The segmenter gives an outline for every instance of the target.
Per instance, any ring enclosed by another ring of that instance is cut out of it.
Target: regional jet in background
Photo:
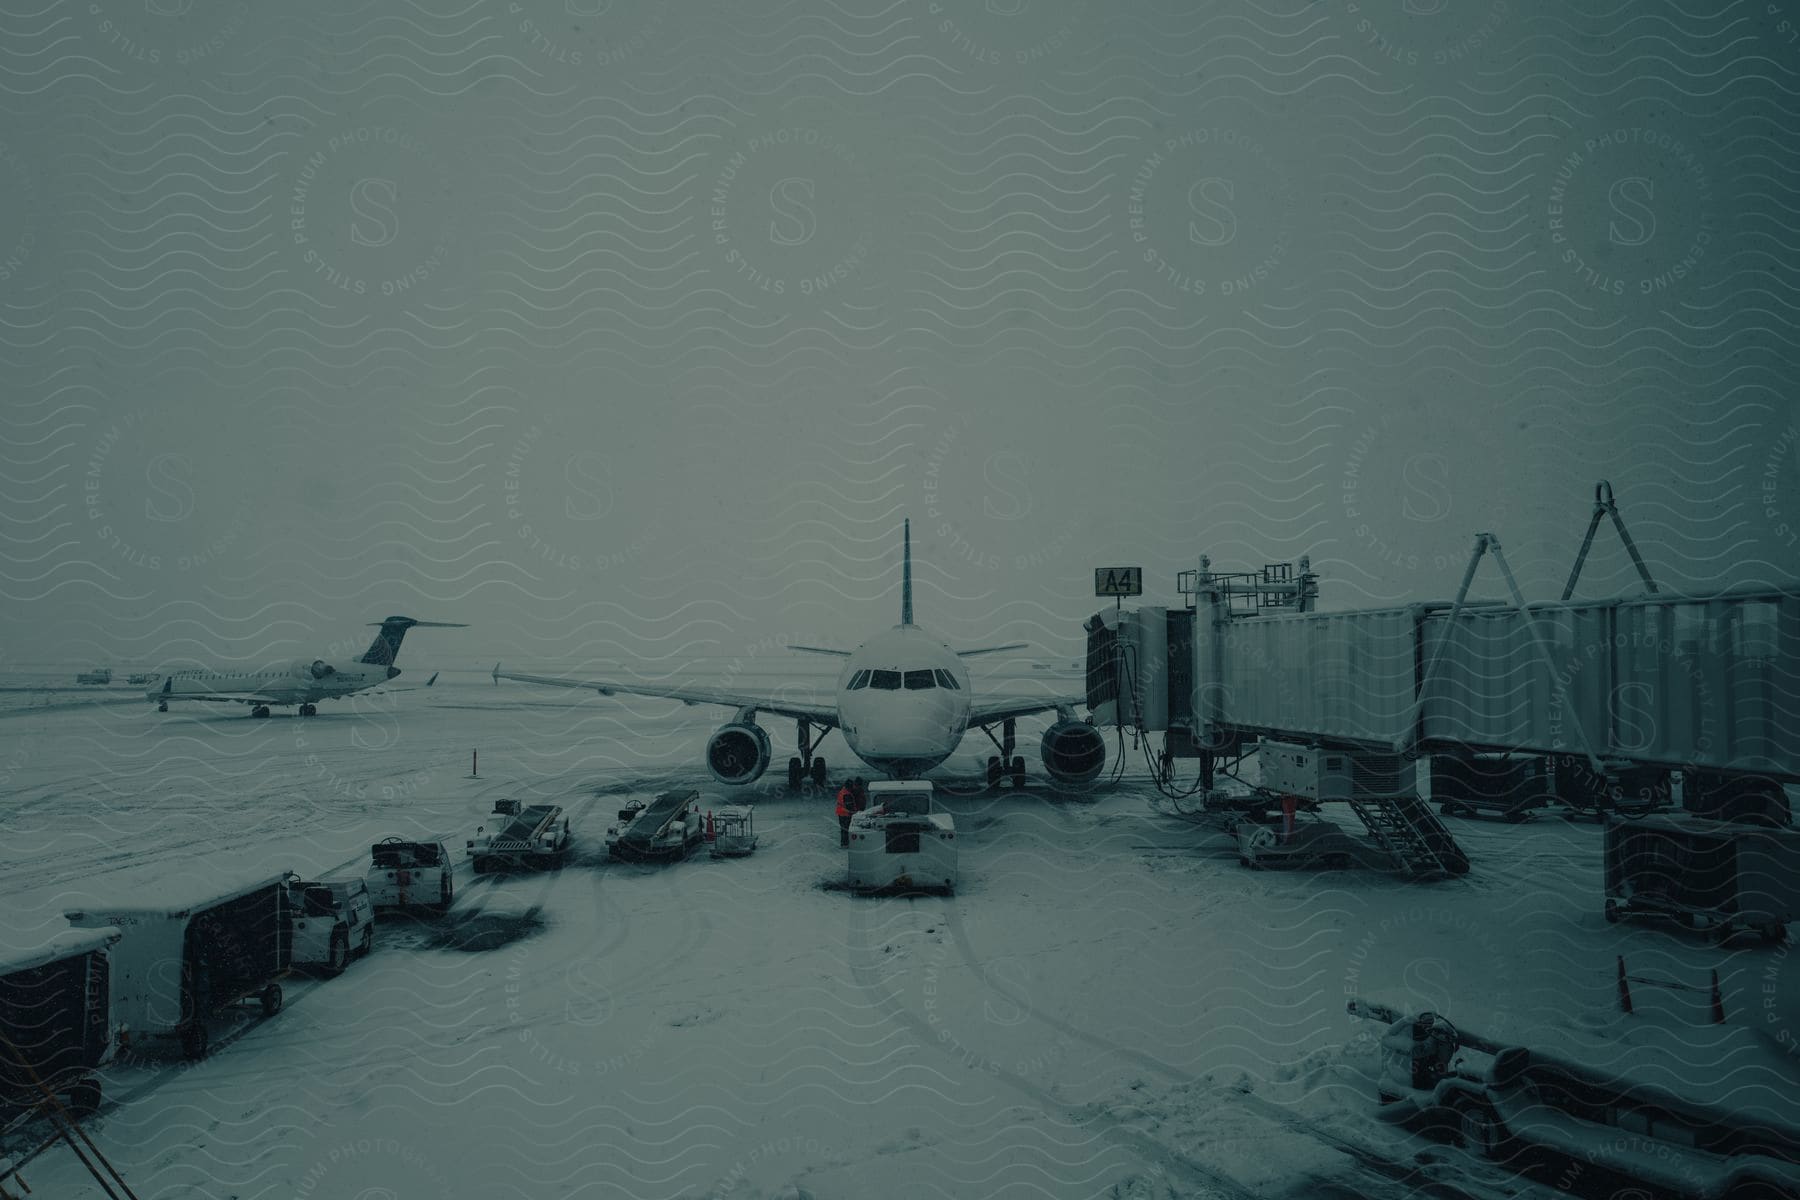
[[[384,684],[402,674],[394,663],[406,631],[416,627],[467,627],[463,624],[423,621],[403,616],[392,616],[378,623],[380,631],[364,655],[354,660],[298,659],[249,672],[238,668],[180,670],[163,674],[146,696],[158,702],[158,710],[166,712],[171,701],[205,701],[248,704],[251,717],[267,718],[272,705],[298,705],[298,716],[315,716],[319,700],[340,698]],[[435,673],[424,686],[429,687],[437,677]]]
[[[826,781],[826,761],[814,754],[820,738],[839,728],[849,749],[873,769],[898,779],[916,778],[947,760],[970,729],[982,729],[1000,752],[987,760],[987,781],[994,788],[1009,774],[1016,788],[1024,783],[1026,763],[1015,752],[1015,718],[1053,710],[1059,717],[1043,735],[1040,751],[1046,772],[1055,783],[1072,787],[1090,783],[1105,767],[1106,747],[1099,730],[1073,716],[1078,699],[1010,698],[976,699],[963,659],[1023,647],[1019,644],[956,651],[913,623],[910,522],[903,529],[903,563],[900,623],[848,652],[800,646],[795,649],[845,658],[829,702],[797,704],[792,698],[719,688],[551,677],[503,672],[496,663],[493,679],[675,699],[691,704],[714,704],[737,709],[735,717],[712,734],[705,751],[706,764],[719,782],[734,785],[750,784],[764,774],[770,759],[770,739],[756,721],[758,712],[797,719],[798,754],[788,762],[788,787],[796,789],[807,776],[820,785]]]

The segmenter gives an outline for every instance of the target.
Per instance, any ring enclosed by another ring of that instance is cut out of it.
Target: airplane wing
[[[1011,643],[1007,644],[968,649],[954,651],[958,656],[964,658],[1001,652],[1023,649],[1027,647],[1027,643]]]
[[[395,686],[391,684],[379,684],[373,690],[373,694],[402,693],[423,690],[432,687],[441,672],[434,672],[424,684],[412,684],[405,686]]]
[[[991,697],[974,705],[970,714],[968,728],[975,728],[996,722],[1051,711],[1057,712],[1063,718],[1074,719],[1076,707],[1085,703],[1085,699],[1076,697],[1058,698]]]
[[[809,701],[799,701],[771,694],[760,695],[720,688],[709,688],[677,684],[669,685],[599,680],[585,680],[502,672],[497,663],[492,676],[497,683],[500,679],[551,686],[593,690],[602,695],[627,694],[679,700],[689,705],[710,704],[800,718],[827,728],[837,727],[839,717],[835,706]]]

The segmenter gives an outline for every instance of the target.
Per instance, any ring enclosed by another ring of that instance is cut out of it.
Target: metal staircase
[[[1369,831],[1371,838],[1410,876],[1421,880],[1465,875],[1470,869],[1469,860],[1447,829],[1415,793],[1387,796],[1350,796],[1349,805]]]

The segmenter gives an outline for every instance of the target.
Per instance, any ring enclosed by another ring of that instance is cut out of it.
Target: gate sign
[[[1141,567],[1107,567],[1094,569],[1095,596],[1137,596],[1142,594]]]

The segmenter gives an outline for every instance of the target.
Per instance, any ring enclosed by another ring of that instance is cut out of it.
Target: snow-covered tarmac
[[[1345,1015],[1354,995],[1432,1009],[1499,1039],[1616,1029],[1615,954],[1641,972],[1697,979],[1723,963],[1729,1015],[1779,1043],[1793,1009],[1764,1006],[1762,992],[1793,994],[1800,955],[1756,945],[1722,948],[1653,926],[1608,926],[1601,917],[1600,831],[1546,815],[1524,825],[1449,821],[1475,865],[1467,879],[1424,886],[1363,869],[1325,874],[1246,871],[1221,833],[1177,816],[1130,754],[1122,783],[1079,802],[1053,798],[1037,779],[1035,723],[1020,731],[1035,781],[1022,793],[948,795],[959,829],[961,882],[954,898],[855,898],[835,888],[845,870],[827,795],[777,791],[793,729],[774,722],[775,767],[756,790],[724,790],[700,766],[701,746],[724,712],[647,700],[554,695],[448,672],[436,687],[256,722],[223,705],[158,712],[124,689],[0,707],[0,916],[14,941],[61,927],[60,911],[101,896],[140,895],[174,875],[359,874],[379,837],[441,835],[456,851],[502,795],[563,804],[574,817],[575,858],[559,873],[474,877],[461,865],[455,910],[443,921],[384,920],[374,953],[334,981],[292,980],[283,1013],[245,1024],[201,1064],[164,1061],[114,1067],[91,1135],[142,1197],[919,1197],[1540,1195],[1460,1149],[1423,1140],[1375,1119],[1376,1026]],[[620,801],[680,784],[699,787],[708,807],[755,798],[761,846],[751,858],[643,868],[606,863],[601,838]],[[60,1148],[40,1156],[24,1174],[39,1196],[103,1196]],[[943,789],[973,783],[988,747],[978,736],[938,776]],[[852,766],[835,737],[823,746],[836,783]]]

